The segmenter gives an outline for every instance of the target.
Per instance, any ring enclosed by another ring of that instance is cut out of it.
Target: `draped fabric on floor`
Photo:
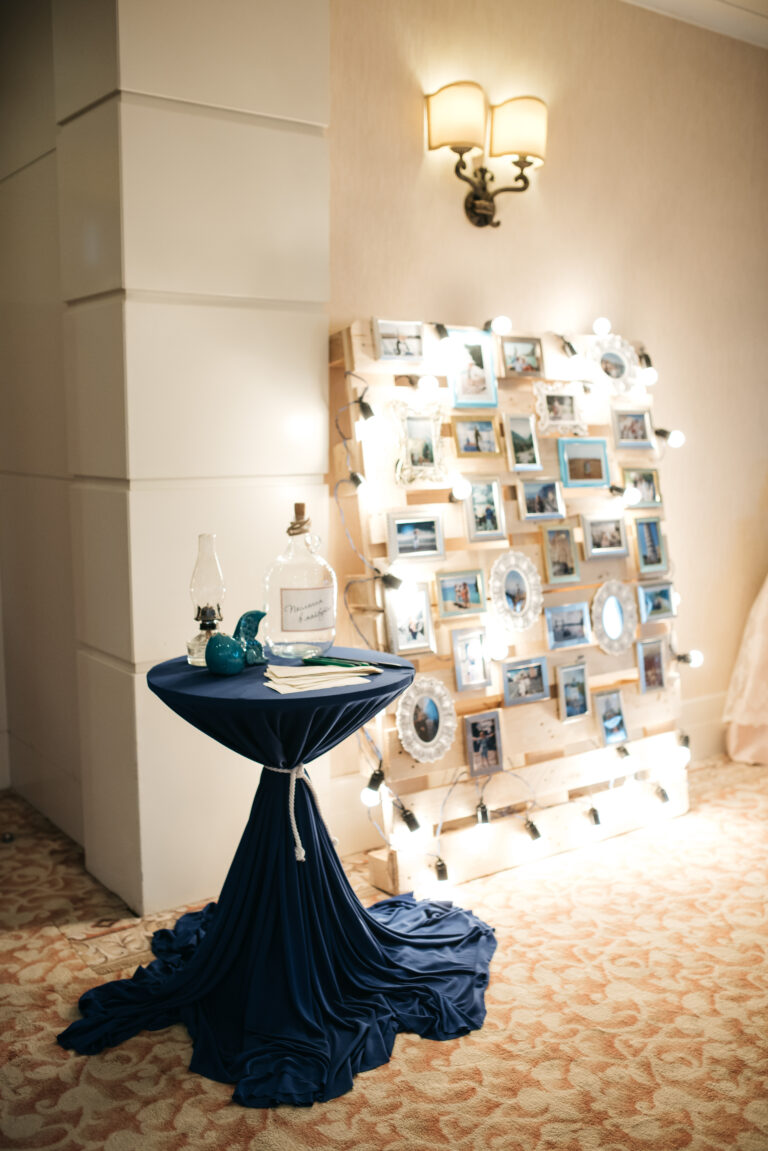
[[[192,1070],[215,1080],[236,1084],[234,1100],[249,1106],[306,1105],[335,1097],[351,1089],[353,1075],[388,1061],[397,1031],[407,1030],[432,1039],[454,1038],[482,1025],[489,963],[496,945],[493,930],[470,913],[446,903],[414,900],[410,895],[386,900],[366,911],[351,889],[309,788],[301,781],[295,788],[295,818],[307,858],[302,864],[296,861],[288,814],[289,775],[264,770],[247,825],[217,904],[182,917],[172,931],[158,931],[152,940],[156,960],[127,979],[90,989],[79,1001],[83,1016],[58,1037],[61,1045],[89,1055],[119,1043],[142,1030],[155,1030],[183,1021],[193,1038]],[[411,676],[400,675],[405,687]]]

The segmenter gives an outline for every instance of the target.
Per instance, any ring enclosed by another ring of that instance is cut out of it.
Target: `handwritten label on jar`
[[[331,629],[335,627],[335,604],[333,588],[329,586],[316,588],[281,588],[281,608],[282,630],[286,632],[297,632],[320,631]]]

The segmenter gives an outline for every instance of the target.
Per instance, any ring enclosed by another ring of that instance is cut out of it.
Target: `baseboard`
[[[694,762],[712,759],[725,753],[725,725],[722,718],[725,705],[725,692],[683,700],[681,714],[681,730],[690,737],[692,758]]]

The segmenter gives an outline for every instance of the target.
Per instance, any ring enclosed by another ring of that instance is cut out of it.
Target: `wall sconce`
[[[481,86],[475,82],[465,81],[447,85],[426,97],[428,140],[429,151],[446,146],[459,156],[454,170],[457,177],[471,186],[464,203],[466,216],[477,227],[498,227],[500,222],[495,219],[495,197],[505,192],[521,192],[527,189],[530,182],[525,169],[542,166],[546,155],[547,105],[537,97],[517,97],[490,107],[490,119],[487,98]],[[490,123],[490,157],[509,156],[518,171],[513,184],[492,191],[489,186],[495,179],[494,174],[484,166],[476,168],[473,175],[467,175],[466,153],[473,151],[484,152],[489,119]]]

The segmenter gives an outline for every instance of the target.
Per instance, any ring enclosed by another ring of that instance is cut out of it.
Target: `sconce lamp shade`
[[[432,150],[443,147],[466,150],[475,149],[483,150],[485,145],[487,106],[485,93],[480,85],[470,81],[448,84],[426,98],[428,135],[428,148]]]
[[[528,158],[534,168],[543,165],[546,154],[547,118],[547,105],[536,97],[525,96],[511,99],[491,108],[491,133],[490,156],[509,155],[516,158]]]

